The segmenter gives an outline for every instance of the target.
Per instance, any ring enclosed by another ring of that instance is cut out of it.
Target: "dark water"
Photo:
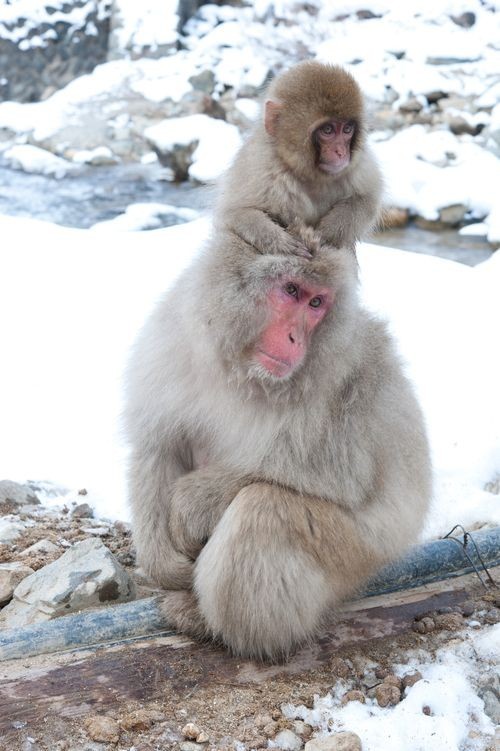
[[[377,233],[370,241],[376,244],[395,247],[416,252],[445,258],[472,266],[488,259],[492,254],[492,248],[484,238],[472,237],[466,237],[459,235],[457,231],[453,229],[430,231],[411,224],[404,228]]]
[[[33,175],[6,167],[0,162],[0,214],[31,217],[77,228],[87,228],[98,222],[111,219],[124,212],[131,203],[145,202],[170,204],[177,207],[187,207],[202,210],[210,206],[213,196],[212,189],[202,186],[198,187],[187,183],[175,184],[166,180],[163,168],[159,164],[147,165],[138,164],[92,167],[84,167],[80,173],[60,179],[41,175]],[[469,265],[474,265],[488,258],[493,253],[487,242],[481,238],[461,237],[455,230],[430,231],[411,225],[404,228],[379,233],[372,238],[372,242],[447,258]]]

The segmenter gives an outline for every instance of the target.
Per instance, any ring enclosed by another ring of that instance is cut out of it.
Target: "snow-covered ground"
[[[126,517],[124,485],[124,449],[119,440],[121,378],[129,347],[151,307],[203,244],[208,232],[208,218],[165,229],[141,233],[124,232],[109,225],[106,232],[76,230],[28,220],[0,216],[1,253],[0,340],[2,359],[0,398],[0,477],[21,480],[50,480],[74,489],[86,486],[103,515]],[[363,297],[367,304],[389,320],[418,391],[426,416],[432,444],[436,479],[435,507],[427,526],[426,537],[444,534],[453,524],[500,523],[499,497],[482,489],[500,470],[500,352],[497,345],[500,316],[500,255],[474,268],[439,259],[367,245],[359,250]]]
[[[44,500],[61,504],[79,500],[77,489],[87,488],[87,500],[102,516],[126,518],[124,473],[127,453],[120,439],[121,380],[129,346],[155,301],[195,256],[210,230],[207,218],[169,228],[147,232],[125,232],[110,225],[103,231],[69,229],[35,221],[0,216],[0,232],[3,243],[0,259],[0,349],[3,358],[0,373],[0,476],[20,481],[45,480],[68,489]],[[497,331],[500,320],[500,254],[474,268],[441,259],[364,244],[359,251],[362,297],[368,306],[388,318],[424,408],[431,439],[436,479],[434,505],[426,527],[426,537],[444,534],[457,522],[471,529],[475,524],[500,523],[500,497],[483,490],[484,484],[500,473],[500,356]],[[470,628],[433,659],[425,652],[411,656],[401,672],[417,667],[423,676],[396,708],[381,708],[374,702],[341,704],[346,687],[341,681],[330,695],[316,698],[313,709],[288,707],[286,715],[306,719],[319,735],[348,729],[361,736],[364,750],[451,751],[487,751],[495,729],[478,694],[479,679],[493,681],[500,654],[498,624],[476,634]],[[431,717],[422,712],[423,705],[432,707]]]
[[[424,679],[407,689],[405,699],[391,711],[370,702],[364,704],[353,700],[344,705],[340,700],[346,689],[344,681],[339,681],[331,693],[323,697],[317,697],[312,708],[290,705],[283,708],[286,717],[303,719],[324,733],[354,731],[363,739],[363,751],[399,751],[410,749],[417,751],[448,751],[485,749],[484,735],[494,735],[494,724],[484,711],[483,702],[471,688],[470,680],[478,663],[482,663],[484,671],[493,675],[497,667],[500,650],[500,623],[486,635],[470,633],[464,641],[439,650],[433,660],[429,661],[425,652],[411,656],[407,664],[396,667],[396,674],[402,676],[418,670]],[[428,714],[422,711],[425,706],[431,710]]]

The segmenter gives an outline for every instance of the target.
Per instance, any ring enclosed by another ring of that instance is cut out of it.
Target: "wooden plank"
[[[264,684],[278,676],[303,674],[329,663],[333,655],[356,643],[381,640],[411,631],[415,617],[432,610],[461,604],[470,597],[469,576],[462,579],[352,603],[337,621],[313,644],[301,650],[285,665],[262,665],[232,657],[223,650],[210,645],[196,644],[182,636],[160,636],[119,643],[104,647],[6,662],[0,667],[0,738],[6,743],[17,734],[16,728],[27,725],[34,730],[53,718],[78,718],[91,712],[112,710],[133,701],[146,702],[160,696],[185,695],[187,691],[215,685],[226,686]]]

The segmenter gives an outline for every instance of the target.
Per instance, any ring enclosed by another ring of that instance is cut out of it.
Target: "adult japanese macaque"
[[[351,75],[340,67],[309,61],[300,63],[277,77],[271,84],[265,96],[264,116],[240,151],[222,183],[216,214],[217,223],[242,238],[260,253],[307,255],[308,250],[292,230],[298,225],[305,224],[316,229],[323,241],[336,247],[355,247],[356,241],[364,237],[376,222],[380,209],[382,183],[379,169],[366,142],[365,120],[363,99],[359,86]]]
[[[163,299],[139,336],[129,367],[126,427],[131,446],[130,483],[134,538],[139,566],[166,590],[162,605],[172,627],[198,637],[217,640],[239,655],[279,661],[316,634],[332,611],[381,565],[397,556],[419,535],[430,492],[428,447],[420,411],[383,324],[358,305],[356,259],[352,251],[323,245],[310,231],[297,238],[314,256],[309,260],[296,255],[260,255],[233,232],[220,233]]]

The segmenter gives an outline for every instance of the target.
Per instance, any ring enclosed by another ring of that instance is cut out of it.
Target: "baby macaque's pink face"
[[[254,353],[255,360],[276,378],[283,378],[289,375],[298,367],[305,357],[312,332],[323,319],[333,304],[333,294],[331,289],[292,279],[285,279],[270,290],[267,300],[269,307],[269,321],[255,346]]]
[[[351,141],[355,132],[356,127],[354,121],[350,120],[348,121],[331,119],[319,126],[314,132],[314,137],[318,152],[318,165],[320,169],[334,175],[338,174],[345,169],[350,162],[351,154]]]

